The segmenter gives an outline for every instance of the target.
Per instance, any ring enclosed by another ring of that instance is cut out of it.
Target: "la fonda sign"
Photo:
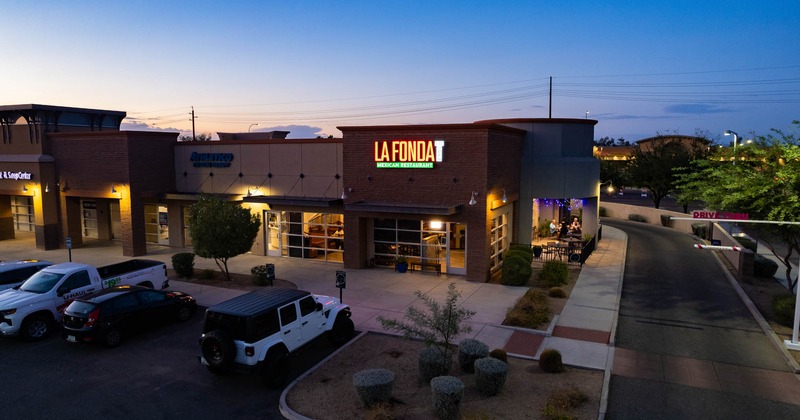
[[[443,156],[444,140],[383,140],[374,142],[374,157],[377,168],[433,168],[435,162],[441,162]]]

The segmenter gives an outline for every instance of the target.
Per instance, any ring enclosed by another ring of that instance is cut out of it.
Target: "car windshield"
[[[35,293],[45,293],[51,290],[65,274],[61,274],[43,271],[39,271],[28,279],[20,286],[20,290]]]
[[[71,303],[67,308],[65,312],[75,315],[87,315],[91,313],[97,306],[96,304],[89,302],[82,301],[76,300]]]

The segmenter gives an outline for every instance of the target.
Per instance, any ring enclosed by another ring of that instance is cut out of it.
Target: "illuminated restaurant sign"
[[[722,212],[700,211],[693,211],[692,217],[696,219],[715,219],[724,220],[728,219],[743,220],[749,220],[749,213]]]
[[[231,153],[204,153],[192,152],[190,159],[192,162],[194,167],[230,167],[232,161],[235,156]]]
[[[376,141],[374,144],[374,157],[377,168],[433,168],[435,162],[442,162],[444,144],[444,140],[393,140],[389,141]]]
[[[31,180],[32,174],[28,172],[18,172],[0,171],[0,179],[23,180]]]

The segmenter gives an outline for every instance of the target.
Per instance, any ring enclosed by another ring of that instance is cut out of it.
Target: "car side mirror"
[[[323,309],[323,305],[319,302],[317,302],[316,305],[316,311],[322,311]]]

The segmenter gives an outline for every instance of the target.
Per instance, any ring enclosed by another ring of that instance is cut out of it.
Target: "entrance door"
[[[281,256],[281,227],[280,212],[270,211],[265,211],[264,218],[267,222],[265,233],[266,255],[271,256]]]
[[[446,272],[451,274],[466,275],[466,225],[459,223],[447,223],[446,262]]]

